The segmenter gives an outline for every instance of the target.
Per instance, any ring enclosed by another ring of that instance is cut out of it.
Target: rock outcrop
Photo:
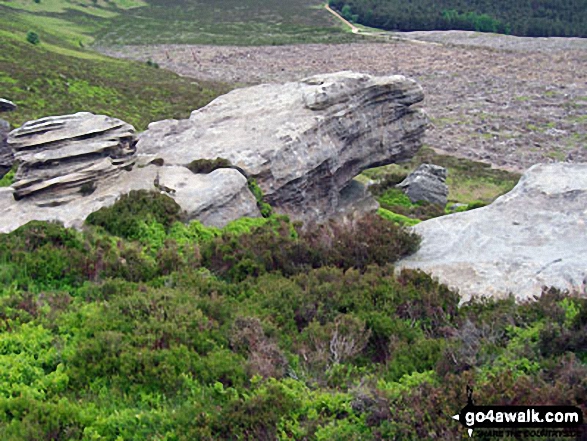
[[[407,176],[397,187],[401,188],[413,203],[423,201],[440,205],[444,207],[447,203],[448,191],[448,187],[446,184],[447,170],[443,167],[431,164],[421,164],[418,168]]]
[[[377,209],[377,204],[361,184],[352,179],[364,169],[411,158],[421,145],[421,137],[427,125],[427,115],[411,106],[424,98],[421,86],[402,76],[378,77],[348,72],[311,77],[300,82],[278,85],[264,85],[236,90],[193,112],[189,120],[171,120],[152,123],[136,144],[132,126],[114,118],[87,113],[47,118],[27,123],[10,133],[8,141],[20,165],[12,188],[0,189],[0,232],[9,232],[31,220],[58,220],[69,226],[79,227],[90,213],[115,202],[120,195],[139,189],[167,192],[186,211],[188,219],[197,219],[205,224],[222,227],[238,217],[260,217],[257,201],[249,189],[247,179],[255,178],[271,204],[280,212],[305,221]],[[197,160],[213,160],[224,158],[232,168],[217,169],[209,173],[193,173],[186,166]]]
[[[502,297],[512,293],[520,300],[530,299],[540,294],[543,286],[551,286],[587,293],[587,164],[559,164],[535,165],[528,170],[514,189],[488,206],[470,211],[428,220],[417,225],[413,229],[423,238],[420,250],[400,263],[398,267],[419,268],[430,273],[441,281],[459,290],[464,302],[473,296]]]
[[[2,178],[12,167],[14,160],[14,156],[7,142],[8,133],[10,132],[10,124],[6,121],[0,118],[0,178]],[[0,98],[0,112],[14,111],[17,107],[14,103],[8,100]]]
[[[302,81],[277,85],[263,85],[235,90],[218,98],[204,108],[193,112],[188,120],[167,120],[150,124],[149,129],[139,137],[138,152],[162,160],[167,165],[186,165],[196,159],[225,158],[249,177],[254,177],[264,192],[268,201],[280,212],[305,221],[322,219],[339,212],[341,202],[352,207],[341,192],[364,169],[410,159],[421,146],[421,139],[427,124],[427,115],[411,106],[423,99],[422,88],[414,81],[401,76],[376,77],[350,72],[313,76]]]
[[[0,233],[7,233],[32,220],[53,221],[60,221],[67,227],[80,228],[89,214],[103,207],[111,206],[122,195],[134,190],[163,191],[175,200],[186,213],[188,220],[197,219],[208,225],[222,227],[231,221],[245,216],[252,217],[260,217],[254,196],[249,191],[246,179],[235,169],[220,169],[208,174],[195,175],[183,167],[159,167],[152,166],[136,167],[131,171],[120,175],[115,179],[109,179],[97,183],[93,193],[86,196],[80,195],[65,205],[40,207],[32,200],[27,198],[17,201],[13,198],[13,188],[0,188]]]
[[[34,198],[38,205],[59,205],[79,198],[81,193],[91,193],[99,181],[103,181],[119,174],[124,170],[130,170],[136,160],[135,136],[133,127],[119,119],[83,112],[72,115],[49,117],[25,123],[22,127],[11,132],[8,138],[8,142],[19,165],[13,186],[15,199]]]

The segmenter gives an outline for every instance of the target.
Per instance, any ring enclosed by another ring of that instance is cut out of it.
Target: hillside
[[[587,37],[587,9],[584,2],[569,0],[556,0],[519,1],[499,0],[495,1],[477,0],[416,0],[412,1],[390,0],[329,0],[330,5],[342,13],[345,18],[369,26],[387,30],[406,31],[445,30],[467,30],[500,33],[531,37],[566,36]]]
[[[267,82],[293,81],[320,73],[350,70],[380,75],[399,74],[414,78],[423,86],[425,93],[423,106],[431,118],[432,126],[427,130],[426,143],[436,150],[505,168],[521,171],[538,162],[566,161],[587,162],[587,72],[587,39],[573,38],[538,39],[460,31],[410,32],[409,37],[427,40],[423,42],[404,41],[326,45],[321,44],[253,47],[186,45],[159,45],[129,46],[109,49],[109,54],[145,61],[151,59],[182,75],[217,81],[256,84]],[[197,53],[197,62],[193,61],[192,53]]]
[[[26,12],[18,12],[0,4],[0,88],[3,97],[8,97],[18,104],[18,111],[3,116],[16,127],[28,120],[39,118],[43,116],[70,113],[84,110],[119,117],[135,125],[137,129],[144,129],[149,122],[157,119],[187,116],[193,109],[206,104],[215,97],[229,89],[227,85],[210,82],[197,82],[147,64],[114,59],[100,55],[84,47],[91,42],[91,38],[81,29],[60,18],[45,16],[40,17]],[[40,43],[36,45],[27,42],[27,32],[32,29],[40,36]]]
[[[39,18],[43,24],[52,23],[54,30],[59,23],[66,25],[68,34],[83,34],[84,43],[89,40],[99,45],[166,43],[215,44],[272,44],[349,41],[351,37],[335,18],[325,13],[320,0],[294,0],[287,2],[276,0],[261,0],[253,2],[242,2],[237,0],[205,1],[194,2],[189,0],[176,1],[164,0],[121,0],[117,1],[89,0],[74,1],[62,0],[0,0],[0,4],[15,11],[20,11],[20,16],[36,25]]]

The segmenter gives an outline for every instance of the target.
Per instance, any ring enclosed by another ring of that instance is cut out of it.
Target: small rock
[[[15,103],[6,99],[0,98],[0,112],[5,112],[12,111],[16,110],[17,106]]]
[[[413,203],[421,201],[425,201],[431,203],[440,205],[444,207],[447,203],[448,189],[446,184],[447,170],[443,167],[431,164],[421,164],[416,170],[406,177],[407,178],[396,186],[401,188]]]

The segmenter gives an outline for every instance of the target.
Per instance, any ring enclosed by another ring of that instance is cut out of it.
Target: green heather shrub
[[[459,424],[448,419],[466,404],[466,385],[472,386],[477,405],[549,404],[576,405],[587,411],[587,299],[550,289],[533,302],[516,303],[514,298],[474,300],[459,306],[460,296],[421,271],[395,271],[394,260],[417,247],[417,237],[376,215],[304,229],[282,217],[240,220],[223,229],[207,228],[195,222],[185,226],[171,215],[157,217],[148,211],[138,227],[138,240],[111,235],[107,229],[89,226],[80,233],[53,223],[33,222],[0,237],[0,435],[8,440],[81,439],[357,439],[460,439],[464,432]]]
[[[26,36],[26,40],[30,43],[34,45],[36,45],[40,43],[40,39],[39,35],[36,32],[32,31],[28,31]]]
[[[262,190],[257,183],[255,179],[249,178],[248,183],[249,189],[256,199],[257,201],[257,205],[260,211],[262,216],[266,218],[272,215],[272,208],[270,204],[266,203],[264,200],[264,195]]]
[[[112,207],[105,207],[89,215],[86,220],[87,224],[102,227],[111,234],[130,239],[138,240],[144,232],[144,222],[154,221],[161,224],[167,231],[173,223],[181,219],[181,208],[171,197],[155,192],[150,192],[143,190],[133,191],[121,197]]]
[[[215,159],[198,159],[193,161],[186,166],[191,171],[196,174],[207,174],[212,172],[217,169],[222,168],[233,168],[229,160],[222,158],[218,157]]]
[[[86,248],[81,235],[74,230],[64,228],[61,224],[36,221],[32,221],[9,234],[0,235],[0,261],[10,268],[14,282],[21,287],[34,286],[75,285],[83,281],[87,264],[87,257]]]
[[[398,225],[407,226],[412,226],[421,223],[419,219],[410,218],[410,217],[399,214],[396,213],[383,208],[378,208],[377,212],[381,217]]]
[[[417,219],[424,220],[440,216],[445,214],[444,207],[423,201],[412,203],[408,197],[402,190],[395,188],[390,188],[376,198],[383,209],[386,209],[396,214],[407,216]]]
[[[297,237],[292,236],[291,225],[282,220],[277,225],[269,224],[253,229],[251,233],[238,236],[225,234],[206,245],[202,251],[205,266],[222,276],[234,280],[242,280],[249,276],[256,277],[267,272],[278,271],[288,276],[309,269],[324,266],[334,266],[345,269],[354,268],[364,269],[371,264],[383,264],[393,262],[415,251],[419,244],[419,238],[414,234],[375,215],[368,215],[360,219],[352,221],[333,222],[303,231],[297,232]]]

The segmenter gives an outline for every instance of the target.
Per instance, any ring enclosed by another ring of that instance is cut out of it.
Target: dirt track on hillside
[[[241,85],[295,80],[317,73],[352,70],[378,74],[402,74],[417,79],[425,89],[426,99],[422,105],[430,116],[432,124],[425,142],[436,150],[491,163],[497,167],[522,170],[535,163],[557,161],[587,162],[587,39],[517,39],[513,37],[469,38],[475,45],[467,45],[466,34],[452,33],[459,38],[452,39],[440,34],[428,38],[443,41],[444,45],[416,44],[406,42],[333,45],[306,45],[251,47],[173,46],[126,47],[102,51],[112,55],[142,60],[152,60],[167,68],[183,75],[201,79],[237,83]]]

